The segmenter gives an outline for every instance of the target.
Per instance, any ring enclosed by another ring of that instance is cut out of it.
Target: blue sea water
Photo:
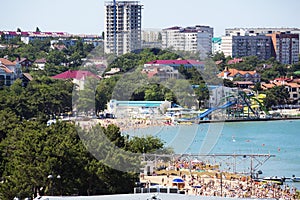
[[[152,127],[144,129],[137,129],[125,132],[131,136],[140,135],[152,135],[162,139],[167,147],[172,147],[177,154],[181,154],[185,153],[192,154],[271,154],[276,156],[272,157],[259,168],[263,172],[263,176],[280,176],[290,177],[293,175],[300,176],[300,120],[280,120],[278,121],[234,122],[214,123],[207,123],[188,125],[162,126]],[[245,164],[243,160],[238,160],[236,164],[239,165]],[[229,160],[230,164],[234,161]]]

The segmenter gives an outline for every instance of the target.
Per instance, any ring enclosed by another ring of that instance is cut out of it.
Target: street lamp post
[[[49,179],[49,182],[50,180],[49,187],[50,195],[53,196],[53,176],[51,173],[50,176],[49,174],[47,178]]]
[[[222,172],[220,172],[220,180],[221,194],[221,198],[223,195],[223,187],[222,176]]]
[[[61,177],[62,176],[58,175],[57,175],[56,179],[57,178],[59,183],[59,187],[58,190],[60,195],[62,196],[62,192],[61,181]]]
[[[61,195],[62,195],[61,182],[61,177],[62,176],[58,175],[55,177],[51,174],[46,178],[48,178],[50,182],[49,185],[49,190],[52,197],[54,193],[54,178],[56,178],[59,182],[59,186],[58,190],[60,194]]]

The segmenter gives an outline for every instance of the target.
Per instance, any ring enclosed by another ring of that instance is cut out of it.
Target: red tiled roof
[[[43,58],[35,60],[35,63],[46,63],[47,62],[45,58]]]
[[[252,75],[253,75],[258,72],[254,71],[243,71],[235,69],[228,69],[229,73],[228,72],[228,76],[232,77],[238,74],[238,73],[242,75],[244,75],[248,73]],[[219,77],[223,77],[224,76],[224,72],[225,70],[218,74]]]
[[[205,62],[201,62],[194,60],[153,60],[155,61],[151,61],[145,64],[154,64],[169,65],[203,65],[204,63]]]
[[[217,61],[215,61],[215,64],[218,65],[224,62],[221,60]]]
[[[290,86],[292,88],[300,88],[300,84],[296,83],[287,83],[284,85]]]
[[[293,81],[289,78],[279,77],[281,78],[276,78],[273,80],[278,81]]]
[[[12,73],[14,72],[10,70],[10,69],[3,65],[0,65],[0,68],[6,72],[7,73]]]
[[[17,62],[21,63],[29,59],[25,58],[21,58],[19,61],[18,59],[18,58],[12,63],[17,64]]]
[[[151,71],[146,73],[148,77],[148,78],[152,78],[154,76],[159,72],[156,71]]]
[[[235,58],[233,59],[228,61],[228,64],[234,64],[238,63],[243,62],[243,59],[241,58]]]
[[[276,85],[272,84],[270,84],[264,83],[266,84],[261,84],[261,87],[264,89],[269,89],[274,87]]]
[[[28,73],[23,73],[23,77],[25,77],[30,81],[34,80],[33,79],[32,76]]]
[[[96,75],[90,72],[91,71],[75,70],[72,71],[70,70],[67,71],[60,74],[58,74],[52,77],[52,78],[57,79],[80,79],[88,77],[93,77],[99,79],[101,78]]]
[[[255,84],[251,81],[234,81],[234,84],[238,84],[239,85],[244,84],[249,85],[253,85]]]
[[[16,65],[14,63],[4,58],[0,58],[1,65],[2,64],[6,66],[11,66]]]

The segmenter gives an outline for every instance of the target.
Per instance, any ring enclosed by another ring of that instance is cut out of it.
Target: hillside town
[[[241,159],[241,164],[251,158],[247,171],[239,172],[236,166],[221,170],[229,161],[221,161],[214,166],[211,161],[205,161],[201,151],[192,151],[198,141],[211,141],[211,150],[205,154],[210,155],[219,138],[226,136],[232,147],[239,142],[240,123],[277,122],[287,123],[292,129],[300,118],[300,27],[254,27],[225,28],[223,35],[215,35],[213,27],[199,20],[199,25],[173,25],[159,29],[147,29],[142,26],[143,9],[148,8],[139,1],[104,1],[104,30],[98,34],[72,34],[64,31],[52,32],[38,27],[34,30],[0,30],[0,199],[52,199],[70,196],[115,195],[121,199],[117,194],[148,193],[162,192],[204,197],[205,196],[243,198],[299,199],[300,193],[294,184],[300,182],[299,173],[289,178],[263,178],[257,166],[261,166],[269,159],[286,152],[284,143],[271,145],[261,139],[264,133],[245,139],[241,145],[259,143],[258,150],[272,148],[272,153],[264,154],[260,152],[242,153],[230,152],[225,156]],[[213,134],[204,124],[221,124],[234,123],[237,129],[229,127],[230,135],[226,135],[218,128],[211,130],[217,132],[212,142],[209,138],[196,138],[205,132]],[[178,147],[172,145],[176,139],[168,137],[173,128],[179,130],[194,130],[195,134],[185,143],[185,138],[179,132],[177,136],[185,152],[178,153]],[[156,155],[173,155],[165,159]],[[277,142],[282,140],[276,136]],[[153,134],[147,135],[147,130]]]

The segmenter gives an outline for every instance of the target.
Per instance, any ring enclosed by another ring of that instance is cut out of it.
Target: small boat
[[[295,177],[295,175],[293,175],[291,179],[293,182],[300,182],[300,177]]]
[[[266,177],[262,179],[262,182],[269,183],[278,184],[279,185],[283,185],[284,179],[285,178],[281,178],[279,177],[276,176],[272,177]]]

